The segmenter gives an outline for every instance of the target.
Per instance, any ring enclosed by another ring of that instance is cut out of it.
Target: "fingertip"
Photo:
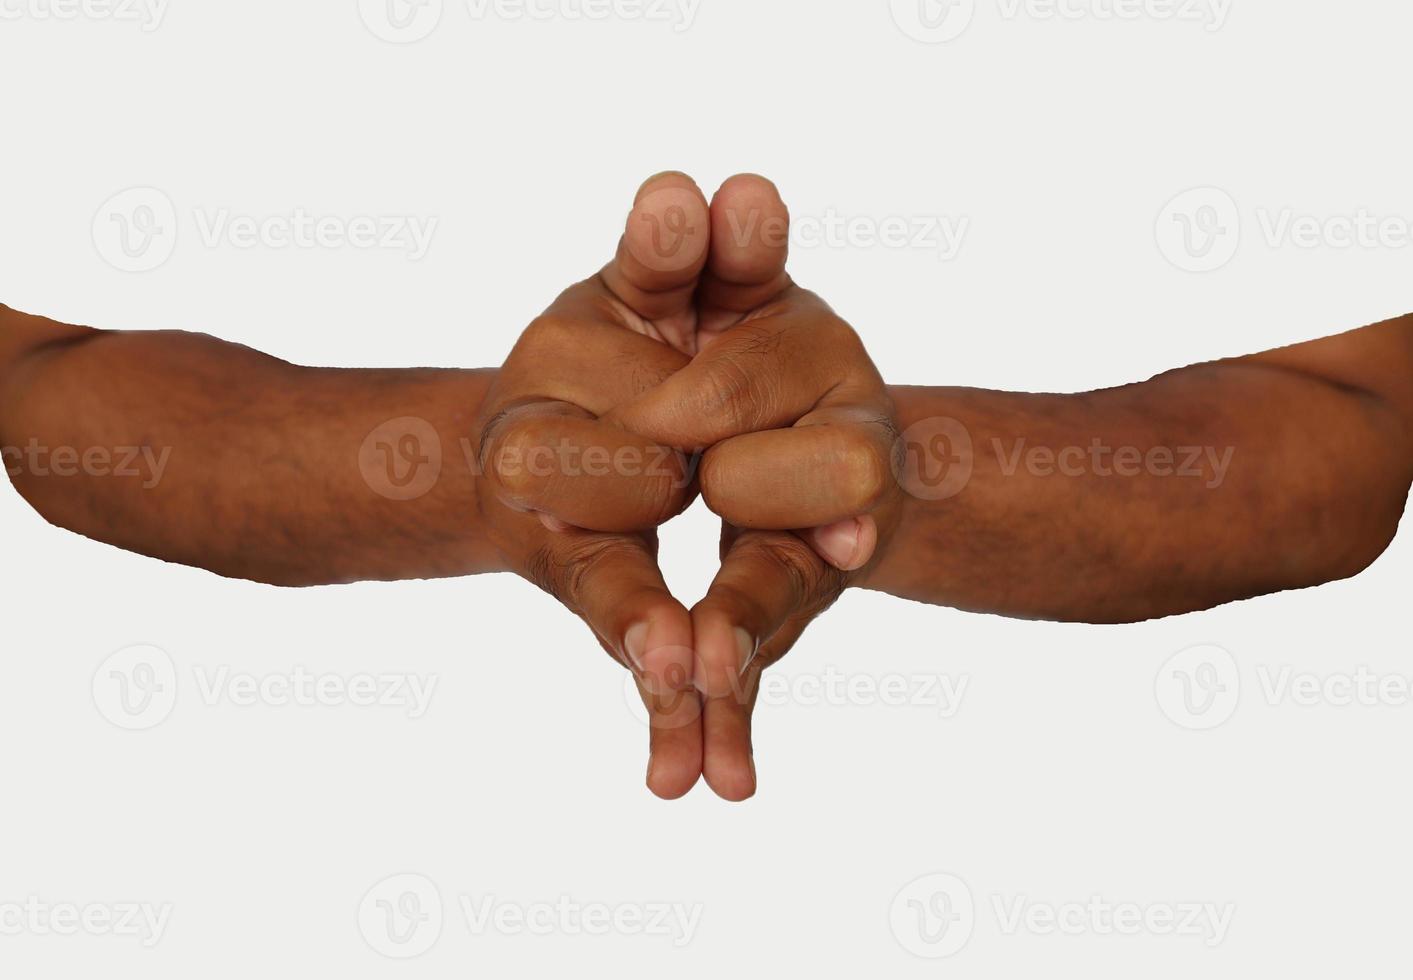
[[[666,170],[655,174],[644,180],[635,195],[634,202],[635,206],[644,196],[653,191],[670,187],[687,189],[693,191],[705,200],[705,196],[694,179],[684,172],[676,170]]]
[[[712,762],[709,756],[703,772],[708,784],[716,795],[727,802],[744,802],[755,795],[757,787],[753,758],[744,766],[738,763],[723,764]]]
[[[709,207],[703,194],[694,182],[684,174],[671,172],[650,179],[639,191],[625,226],[624,245],[629,256],[640,266],[629,278],[640,288],[650,291],[662,291],[692,283],[705,264],[708,253],[711,226]]]
[[[865,566],[872,558],[877,547],[878,535],[877,523],[872,516],[866,515],[810,529],[805,536],[818,555],[838,570],[848,572],[855,571]]]
[[[772,180],[760,174],[748,171],[735,174],[723,181],[714,199],[734,203],[745,200],[750,200],[765,204],[777,204],[783,209],[784,203],[778,187]]]
[[[789,233],[789,212],[774,182],[755,174],[738,174],[725,181],[713,199],[711,207],[711,244],[710,267],[713,275],[727,284],[748,286],[772,282],[783,273],[788,257]]]
[[[674,800],[682,798],[694,787],[701,775],[701,761],[699,753],[694,758],[679,748],[670,749],[655,749],[650,759],[645,782],[648,789],[655,796],[664,800]]]
[[[708,702],[705,707],[703,730],[704,743],[703,762],[703,776],[715,794],[730,802],[741,802],[755,795],[758,786],[751,736],[751,705],[731,699],[717,699]]]

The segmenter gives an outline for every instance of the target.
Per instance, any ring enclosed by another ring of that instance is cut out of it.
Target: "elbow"
[[[1388,550],[1398,534],[1413,481],[1413,434],[1400,416],[1383,403],[1371,400],[1364,405],[1368,425],[1357,433],[1349,433],[1344,453],[1333,453],[1301,503],[1304,519],[1293,524],[1311,529],[1308,555],[1314,567],[1306,569],[1320,583],[1352,578],[1369,568]]]

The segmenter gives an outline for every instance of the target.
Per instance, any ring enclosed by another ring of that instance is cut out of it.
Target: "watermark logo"
[[[191,679],[201,705],[211,708],[227,705],[232,707],[396,709],[415,721],[427,715],[439,681],[439,676],[396,673],[315,673],[299,664],[290,670],[259,675],[238,671],[225,664],[212,668],[199,664],[191,669]],[[104,660],[92,678],[93,699],[100,714],[117,726],[130,730],[146,730],[161,724],[171,713],[177,700],[179,683],[175,663],[165,651],[148,644],[121,649]]]
[[[442,444],[436,429],[427,420],[415,417],[403,417],[382,423],[370,432],[361,445],[357,462],[365,483],[376,493],[390,500],[408,501],[423,497],[434,488],[440,477],[442,466]]]
[[[538,21],[639,21],[671,24],[674,34],[689,30],[694,24],[703,0],[466,0],[471,20],[480,21],[492,18],[513,22],[525,20]]]
[[[443,0],[359,0],[359,11],[364,24],[373,35],[389,43],[404,44],[419,41],[430,35],[440,23],[443,11]]]
[[[901,487],[915,498],[931,501],[945,500],[959,495],[970,483],[974,467],[974,446],[967,426],[950,417],[931,417],[910,425],[898,438],[892,455],[894,474]]]
[[[170,656],[162,649],[149,645],[135,645],[113,652],[96,669],[92,678],[92,693],[94,704],[101,715],[117,727],[132,731],[148,730],[166,719],[174,707],[177,694],[176,668]]]
[[[315,214],[298,207],[286,212],[244,215],[229,208],[194,208],[188,213],[179,210],[168,195],[157,188],[142,187],[121,191],[100,205],[92,221],[92,237],[99,256],[112,267],[123,272],[148,272],[160,267],[172,257],[180,237],[211,250],[225,247],[239,250],[264,249],[275,251],[353,250],[400,253],[412,262],[421,261],[429,252],[440,221],[437,217],[400,214],[363,214],[351,216]],[[183,221],[190,222],[191,237],[179,233]]]
[[[1230,194],[1216,187],[1202,187],[1186,191],[1173,198],[1161,211],[1155,224],[1155,237],[1161,253],[1173,265],[1181,270],[1196,273],[1207,273],[1223,268],[1235,257],[1241,243],[1242,223],[1238,206]]]
[[[1303,212],[1293,207],[1257,206],[1244,215],[1230,194],[1220,188],[1210,187],[1187,191],[1172,199],[1158,217],[1155,232],[1160,252],[1173,266],[1184,271],[1202,273],[1224,268],[1236,257],[1241,246],[1248,241],[1272,251],[1291,249],[1303,251],[1402,250],[1413,247],[1413,218],[1404,215],[1380,213],[1366,207],[1325,214]]]
[[[371,887],[359,904],[357,917],[359,931],[370,948],[381,955],[395,959],[410,959],[426,953],[440,938],[443,926],[443,908],[441,895],[435,883],[425,876],[411,873],[391,876]]]
[[[92,224],[92,237],[98,254],[111,266],[124,272],[147,272],[164,265],[175,251],[177,239],[177,213],[173,202],[163,191],[150,187],[139,187],[121,191],[110,198],[96,211]]]
[[[1023,894],[990,893],[980,908],[989,909],[1000,935],[1011,937],[1022,933],[1040,937],[1060,936],[1077,937],[1140,936],[1199,941],[1209,948],[1222,944],[1229,933],[1236,911],[1233,903],[1110,900],[1095,894],[1085,900],[1045,901]],[[902,948],[919,957],[939,959],[958,954],[973,936],[979,911],[970,886],[952,874],[928,874],[911,882],[896,893],[889,912],[893,935]]]
[[[676,272],[687,268],[700,260],[708,231],[706,214],[699,198],[689,190],[679,187],[669,187],[656,190],[643,197],[634,208],[634,219],[642,226],[628,237],[629,246],[635,258],[648,268],[661,272]]]
[[[996,11],[1002,21],[1067,22],[1174,22],[1200,25],[1208,34],[1220,30],[1228,20],[1234,0],[995,0]],[[965,32],[975,16],[975,0],[890,0],[894,22],[908,36],[923,43],[938,44],[954,40]]]
[[[939,873],[919,877],[902,888],[894,897],[890,910],[890,924],[895,939],[903,949],[916,956],[929,959],[939,959],[952,956],[961,951],[971,938],[975,924],[975,910],[972,892],[966,882],[954,875]]]
[[[1255,684],[1246,690],[1258,694],[1254,703],[1273,709],[1405,708],[1413,704],[1413,676],[1381,672],[1363,664],[1351,669],[1317,673],[1287,664],[1261,663],[1254,666]],[[1219,647],[1205,646],[1183,651],[1163,665],[1155,681],[1159,707],[1175,723],[1187,729],[1202,730],[1217,727],[1236,711],[1242,686],[1238,666],[1229,653]]]
[[[466,0],[464,8],[473,24],[494,20],[510,23],[637,21],[670,25],[673,33],[682,33],[693,28],[703,0]],[[377,38],[394,44],[408,44],[423,40],[435,32],[443,20],[444,0],[359,0],[359,12],[365,26]]]
[[[551,900],[518,901],[499,898],[492,894],[472,895],[460,892],[450,901],[451,914],[459,913],[468,935],[476,939],[487,935],[589,937],[612,935],[663,938],[679,949],[692,943],[702,920],[703,907],[700,903],[582,901],[565,894]],[[394,959],[409,959],[421,955],[438,942],[443,934],[445,917],[441,892],[431,879],[421,874],[398,874],[380,881],[363,896],[358,908],[358,928],[366,944],[377,953]]]
[[[1069,478],[1137,479],[1141,477],[1190,480],[1209,491],[1223,487],[1235,457],[1235,447],[1190,445],[1114,446],[1095,436],[1087,445],[1033,445],[1023,436],[1008,441],[994,437],[988,441],[996,463],[993,472],[1000,477]],[[892,457],[894,476],[905,492],[919,499],[935,501],[958,496],[969,484],[975,471],[977,449],[966,426],[954,418],[934,417],[915,422],[897,439]]]
[[[1202,645],[1189,648],[1174,655],[1159,669],[1155,682],[1155,695],[1160,709],[1175,725],[1190,730],[1210,730],[1226,722],[1239,706],[1241,685],[1239,670],[1235,658],[1224,648],[1213,645]]]
[[[831,665],[822,670],[799,673],[772,670],[761,674],[756,689],[757,707],[846,708],[888,707],[930,710],[943,719],[952,719],[960,711],[970,687],[971,677],[965,674],[954,676],[942,674],[873,674],[846,672]],[[631,713],[646,727],[651,722],[638,687],[639,678],[631,672],[623,676],[623,697]],[[685,701],[699,697],[694,688],[686,688],[678,695]],[[749,699],[749,691],[739,690],[732,693],[744,701]]]
[[[890,0],[890,7],[893,20],[900,30],[910,38],[926,44],[941,44],[957,39],[968,29],[975,15],[976,0]]]

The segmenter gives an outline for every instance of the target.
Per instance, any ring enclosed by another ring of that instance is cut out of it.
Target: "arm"
[[[51,523],[126,549],[232,576],[283,585],[459,575],[503,568],[478,515],[477,480],[462,448],[494,372],[442,370],[342,370],[305,368],[202,335],[172,332],[120,333],[66,325],[0,307],[0,441],[6,472],[22,496]],[[370,434],[389,421],[411,417],[426,420],[440,444],[440,475],[426,493],[408,500],[387,478],[386,464],[404,478],[418,456],[435,456],[428,437],[404,444],[398,425],[370,441]]]
[[[1413,477],[1413,316],[1326,339],[1249,357],[1185,368],[1137,385],[1079,395],[1035,395],[951,388],[894,388],[910,453],[903,480],[910,493],[899,532],[864,584],[870,588],[928,602],[1011,615],[1098,622],[1131,621],[1191,611],[1247,597],[1354,576],[1382,554],[1396,533]],[[955,419],[970,437],[970,453],[957,429],[926,420]],[[943,487],[943,462],[962,469]]]

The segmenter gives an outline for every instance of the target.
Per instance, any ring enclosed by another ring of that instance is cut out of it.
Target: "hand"
[[[727,183],[712,203],[709,272],[701,284],[696,356],[689,365],[607,414],[608,420],[655,442],[689,452],[706,448],[700,471],[701,492],[709,507],[723,518],[722,565],[706,597],[692,609],[696,685],[703,695],[703,774],[724,799],[743,800],[756,790],[749,724],[762,670],[787,654],[809,623],[873,568],[898,527],[903,497],[893,473],[898,437],[896,411],[886,387],[854,331],[817,296],[793,285],[785,272],[788,214],[773,186],[761,178],[741,177]]]
[[[686,366],[702,335],[711,336],[779,287],[775,281],[784,266],[771,249],[763,262],[754,242],[708,252],[712,222],[704,195],[687,176],[669,172],[647,181],[639,192],[615,258],[597,276],[568,289],[521,337],[486,398],[478,426],[482,469],[489,492],[480,494],[484,519],[508,565],[546,590],[587,621],[607,651],[634,672],[651,720],[650,788],[661,797],[678,797],[691,788],[703,770],[700,703],[695,690],[691,617],[667,590],[656,563],[656,527],[691,502],[694,489],[685,457],[602,420],[603,416]],[[729,181],[718,197],[735,200],[741,179]]]
[[[694,184],[681,174],[651,179],[640,191],[616,257],[597,278],[569,289],[523,336],[486,401],[481,452],[495,503],[509,512],[488,524],[504,528],[510,563],[584,617],[610,652],[634,670],[653,725],[649,787],[669,798],[686,792],[702,771],[720,796],[741,800],[755,790],[749,738],[750,709],[762,668],[784,654],[807,624],[855,577],[896,522],[890,500],[891,403],[855,335],[816,297],[794,287],[785,273],[789,217],[772,184],[749,174],[727,181],[709,207]],[[655,563],[654,527],[691,502],[684,459],[665,455],[661,444],[688,451],[720,441],[705,457],[702,483],[710,505],[728,519],[722,573],[691,618],[668,593]],[[588,473],[590,452],[603,461],[655,459],[655,471],[610,464]],[[750,669],[737,671],[741,636],[750,636]],[[701,725],[694,684],[709,697]],[[704,632],[693,657],[693,619]],[[801,480],[800,465],[826,468]],[[812,528],[797,535],[767,529]],[[798,432],[761,430],[786,424]]]

